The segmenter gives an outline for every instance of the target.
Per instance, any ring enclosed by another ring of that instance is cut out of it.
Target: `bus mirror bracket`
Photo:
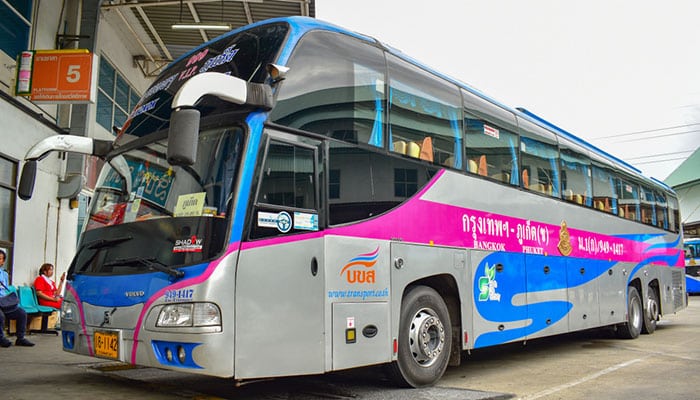
[[[194,76],[183,84],[173,98],[171,106],[172,110],[168,138],[167,160],[172,165],[186,166],[194,164],[196,160],[200,113],[194,106],[205,96],[213,96],[234,104],[259,107],[267,111],[272,109],[273,103],[272,89],[269,85],[247,82],[239,78],[221,73],[213,72],[206,72]]]
[[[38,162],[54,151],[74,153],[97,156],[103,159],[112,149],[112,141],[94,139],[81,136],[69,135],[53,135],[42,140],[35,145],[27,152],[21,174],[18,190],[18,197],[23,200],[28,200],[32,197],[33,191],[35,185]]]

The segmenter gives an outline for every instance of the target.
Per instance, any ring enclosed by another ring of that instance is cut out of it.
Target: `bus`
[[[690,294],[695,294],[700,293],[700,238],[688,238],[684,240],[685,263],[686,283],[687,292]]]
[[[459,365],[463,351],[599,327],[611,327],[623,339],[654,332],[659,318],[687,307],[678,201],[670,187],[642,175],[638,170],[524,109],[509,108],[469,86],[436,71],[373,38],[310,18],[290,17],[259,22],[224,34],[171,63],[146,91],[112,141],[65,135],[46,138],[28,150],[17,193],[24,199],[32,197],[38,161],[53,151],[92,155],[104,161],[68,277],[61,324],[64,351],[139,365],[243,380],[313,374],[383,364],[399,386],[418,387],[435,384],[449,365]]]

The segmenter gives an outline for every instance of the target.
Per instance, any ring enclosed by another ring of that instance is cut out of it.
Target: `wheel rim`
[[[415,361],[420,365],[424,367],[428,367],[434,364],[439,358],[444,349],[445,339],[445,330],[442,322],[434,311],[430,309],[420,309],[414,316],[410,324],[409,339],[409,344],[412,355]]]
[[[648,299],[647,305],[647,309],[649,314],[649,318],[651,321],[655,321],[658,319],[659,311],[658,304],[655,298],[651,296]]]
[[[642,321],[641,305],[638,296],[636,300],[632,299],[630,306],[631,322],[635,329],[641,329]]]

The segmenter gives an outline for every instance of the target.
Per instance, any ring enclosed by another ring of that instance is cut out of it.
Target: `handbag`
[[[5,313],[10,313],[16,311],[19,307],[19,298],[16,292],[10,292],[7,295],[0,297],[0,309]],[[8,287],[4,285],[1,281],[0,283],[5,289],[9,291]]]

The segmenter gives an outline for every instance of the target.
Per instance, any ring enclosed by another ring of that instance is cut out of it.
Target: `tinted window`
[[[390,78],[389,101],[389,117],[390,121],[389,132],[389,149],[395,152],[444,166],[463,169],[462,153],[461,98],[457,87],[415,66],[389,55],[389,74]]]
[[[262,174],[262,179],[258,195],[258,203],[262,203],[284,207],[310,209],[315,208],[314,173],[314,150],[279,142],[271,142],[268,149]]]
[[[657,225],[656,215],[656,211],[655,196],[654,192],[651,188],[646,186],[642,186],[640,192],[640,200],[641,222],[650,225]]]
[[[514,185],[519,185],[520,180],[518,154],[519,150],[519,140],[515,118],[512,113],[484,100],[468,91],[462,90],[462,94],[464,105],[464,123],[466,154],[465,168],[468,172],[485,176]]]
[[[330,172],[336,170],[340,178],[337,182],[337,187],[334,191],[339,197],[329,199],[329,218],[330,224],[339,224],[366,219],[386,212],[412,196],[426,184],[437,170],[423,163],[379,153],[340,142],[330,141],[329,168]]]
[[[619,216],[627,219],[639,221],[640,220],[639,205],[640,201],[639,196],[639,186],[627,177],[621,177],[617,180],[618,194],[618,214]]]
[[[663,192],[655,192],[656,208],[656,225],[660,228],[668,230],[669,229],[668,220],[668,214],[666,196]]]
[[[487,177],[515,185],[519,185],[518,162],[517,154],[518,150],[518,136],[514,133],[471,115],[465,112],[464,126],[465,126],[466,161],[467,172]]]
[[[271,120],[282,125],[317,133],[348,142],[383,146],[383,115],[385,99],[385,62],[381,50],[351,37],[329,32],[311,32],[305,36],[295,50],[288,64],[290,68],[288,76],[280,85],[277,103],[271,114]]]
[[[680,232],[680,222],[679,205],[678,200],[674,197],[668,195],[667,201],[668,199],[669,223],[669,229],[674,232]]]
[[[581,150],[575,149],[575,146],[567,141],[560,141],[561,180],[562,190],[562,198],[567,201],[581,205],[592,206],[591,160],[583,154]]]
[[[317,182],[325,180],[322,165],[317,164],[317,154],[319,142],[308,138],[288,136],[290,143],[271,138],[267,146],[259,178],[255,208],[251,225],[250,238],[257,238],[314,231],[319,230],[319,218],[318,189]]]
[[[520,147],[521,153],[522,178],[523,188],[551,196],[556,197],[560,196],[560,187],[559,160],[557,144],[555,136],[550,132],[526,120],[518,119],[521,135]]]
[[[609,213],[617,214],[617,180],[611,170],[607,166],[596,164],[594,164],[592,169],[593,173],[593,206],[595,209]]]

